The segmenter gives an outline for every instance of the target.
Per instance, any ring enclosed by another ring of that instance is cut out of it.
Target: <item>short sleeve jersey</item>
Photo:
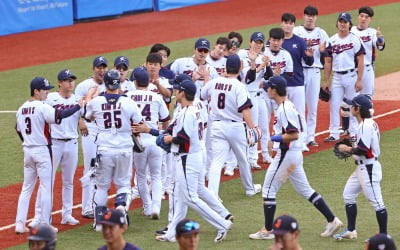
[[[366,157],[367,159],[371,159],[375,157],[379,157],[380,153],[380,148],[379,144],[380,138],[380,133],[379,128],[377,124],[373,119],[369,118],[368,119],[364,119],[358,126],[356,134],[357,140],[357,147],[363,151],[367,151],[367,155]]]
[[[375,59],[375,55],[377,46],[377,42],[376,29],[369,27],[367,29],[361,30],[358,29],[357,26],[353,26],[351,30],[351,32],[358,36],[362,40],[363,44],[365,50],[364,65],[370,65],[374,63]]]

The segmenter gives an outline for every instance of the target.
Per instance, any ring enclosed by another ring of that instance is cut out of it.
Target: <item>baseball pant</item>
[[[84,165],[83,176],[90,170],[92,158],[96,158],[97,145],[95,143],[96,136],[89,128],[89,135],[85,136],[82,136],[81,140],[82,140],[83,161]],[[88,182],[82,183],[82,214],[94,212],[93,204],[94,188],[94,182],[92,179]]]
[[[301,129],[300,133],[301,139],[302,142],[306,143],[307,127],[305,120],[305,87],[303,86],[296,86],[294,87],[287,87],[287,97],[294,105],[300,116],[301,122]]]
[[[317,115],[319,96],[320,85],[321,77],[320,75],[321,69],[317,68],[307,68],[303,69],[305,81],[305,102],[307,109],[307,115],[306,119],[307,129],[306,142],[315,141],[315,135],[317,120]]]
[[[360,93],[368,95],[372,97],[374,93],[374,85],[375,77],[374,66],[372,65],[367,65],[369,66],[364,66],[364,70],[362,80],[362,89]]]

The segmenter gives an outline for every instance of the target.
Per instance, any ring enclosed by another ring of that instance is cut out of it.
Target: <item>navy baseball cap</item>
[[[76,80],[78,78],[68,69],[64,69],[60,71],[57,77],[58,80],[61,81],[67,80],[70,79]]]
[[[203,38],[199,38],[195,43],[195,49],[205,49],[210,50],[210,43],[207,39]]]
[[[345,98],[342,100],[348,104],[348,105],[360,107],[361,109],[368,110],[372,108],[373,106],[372,101],[370,96],[363,94],[359,94],[351,100]]]
[[[226,65],[226,68],[231,68],[229,69],[237,70],[235,69],[239,70],[241,66],[241,62],[239,56],[236,54],[234,54],[227,57]]]
[[[185,74],[179,74],[174,76],[176,77],[173,79],[169,79],[169,83],[172,85],[181,84],[182,81],[185,80],[192,80],[192,79],[189,75]]]
[[[192,80],[184,80],[180,83],[182,84],[177,84],[173,85],[173,88],[179,90],[183,91],[187,94],[193,96],[195,96],[197,89],[195,85]]]
[[[95,58],[93,62],[93,67],[105,66],[106,68],[108,65],[108,63],[106,58],[102,56],[99,56]]]
[[[297,220],[294,218],[288,215],[283,215],[276,218],[273,224],[273,228],[272,233],[275,234],[279,235],[283,235],[287,233],[292,233],[299,230]]]
[[[117,67],[122,64],[129,68],[129,59],[127,57],[123,56],[119,56],[115,58],[114,62],[114,66]]]
[[[352,20],[352,18],[350,14],[346,12],[341,12],[343,13],[340,13],[338,17],[338,21],[343,20],[347,22],[351,22]]]
[[[250,42],[251,41],[261,41],[263,44],[265,40],[265,37],[263,33],[261,32],[254,32],[251,36]]]
[[[122,212],[116,209],[108,209],[102,216],[99,222],[100,224],[104,224],[112,226],[117,225],[122,225],[127,223],[125,216]]]
[[[150,80],[149,79],[149,75],[147,71],[147,70],[142,67],[138,67],[134,69],[133,74],[135,78],[135,81],[139,84],[148,84]]]
[[[177,224],[176,229],[176,235],[178,236],[187,234],[198,233],[200,232],[200,224],[196,221],[187,219],[183,219]]]
[[[46,78],[40,77],[36,77],[31,81],[30,86],[31,90],[37,89],[38,90],[49,90],[53,88],[54,88],[54,86],[50,84],[50,83]]]
[[[395,250],[397,249],[395,244],[393,240],[389,235],[381,233],[382,234],[377,234],[370,238],[366,244],[366,250]]]
[[[281,90],[283,91],[286,89],[287,83],[285,78],[281,76],[272,76],[265,82],[264,83],[264,89],[267,89],[268,87]]]

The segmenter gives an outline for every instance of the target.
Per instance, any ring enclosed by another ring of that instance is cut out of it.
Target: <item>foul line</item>
[[[376,116],[373,116],[373,119],[378,119],[382,117],[388,116],[398,112],[400,112],[400,109],[396,109]],[[2,231],[15,227],[15,223],[6,226],[0,227],[0,231]],[[330,132],[328,131],[330,130],[323,130],[325,131],[318,132],[317,131],[316,136],[322,135]],[[72,207],[72,209],[82,208],[82,204],[78,204]],[[53,212],[52,211],[52,215],[61,214],[62,210],[58,210]],[[14,113],[17,111],[0,111],[0,113]],[[117,195],[115,194],[108,196],[109,199],[114,197]],[[31,222],[34,219],[32,218],[27,220],[27,223]],[[261,152],[260,150],[259,153]]]

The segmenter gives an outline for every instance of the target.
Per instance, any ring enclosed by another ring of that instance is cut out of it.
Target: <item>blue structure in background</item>
[[[122,15],[129,12],[152,11],[162,11],[190,6],[195,5],[215,2],[220,0],[0,0],[0,15],[1,19],[0,26],[0,36],[23,32],[57,27],[71,25],[77,20],[99,18]]]

